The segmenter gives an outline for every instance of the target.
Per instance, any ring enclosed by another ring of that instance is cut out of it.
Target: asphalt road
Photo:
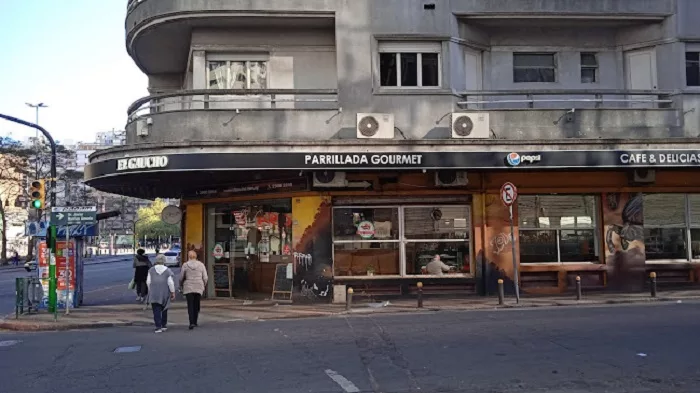
[[[667,303],[658,305],[465,312],[444,312],[416,315],[384,315],[235,323],[199,327],[193,331],[177,328],[157,335],[149,328],[122,328],[88,331],[24,334],[0,333],[0,379],[3,391],[45,393],[120,392],[247,392],[251,393],[376,392],[486,392],[490,393],[535,392],[539,393],[664,392],[687,393],[700,391],[698,320],[700,305]],[[139,352],[113,353],[116,347],[139,346]]]
[[[119,304],[135,302],[135,293],[127,288],[128,284],[133,277],[132,256],[127,255],[120,258],[115,262],[92,264],[85,264],[84,291],[84,305],[100,305]],[[13,312],[14,308],[15,286],[15,278],[29,275],[24,269],[10,269],[2,268],[0,272],[0,316]],[[114,260],[116,257],[105,256],[95,257],[96,260]]]

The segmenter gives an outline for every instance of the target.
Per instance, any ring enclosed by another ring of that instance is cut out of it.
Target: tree
[[[180,232],[180,227],[177,225],[167,224],[161,220],[161,212],[167,205],[162,199],[157,199],[150,205],[139,209],[137,213],[136,228],[136,232],[135,236],[139,237],[146,236],[153,239],[158,237],[165,238],[172,236],[178,236]]]
[[[18,219],[23,222],[29,219],[38,220],[34,213],[30,219],[27,203],[30,198],[27,194],[29,181],[36,179],[46,179],[47,195],[44,214],[51,208],[49,195],[50,191],[50,172],[51,157],[50,146],[46,143],[35,143],[31,146],[24,146],[18,142],[7,138],[1,138],[0,143],[0,218],[0,262],[6,258],[7,246],[7,231],[9,219]],[[57,173],[55,193],[66,197],[72,183],[83,176],[73,169],[75,161],[75,153],[66,147],[59,144],[56,150],[56,165]],[[33,241],[29,241],[27,253],[31,258],[33,252]],[[58,205],[63,205],[59,198]]]
[[[0,146],[0,264],[5,264],[6,262],[8,247],[8,231],[10,223],[21,222],[26,221],[26,213],[22,206],[22,198],[26,196],[26,187],[27,165],[30,154],[28,150],[17,144],[12,144],[2,143]]]

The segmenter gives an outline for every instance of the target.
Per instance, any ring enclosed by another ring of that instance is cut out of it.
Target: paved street
[[[616,392],[697,392],[700,375],[698,364],[697,316],[700,312],[700,305],[666,303],[657,305],[464,312],[445,312],[417,315],[392,315],[233,323],[203,326],[191,332],[179,327],[157,336],[147,327],[33,334],[0,333],[0,377],[4,391],[68,392],[261,392],[546,392],[551,393]],[[134,353],[112,353],[117,347],[138,346]]]
[[[102,305],[134,302],[135,298],[134,292],[127,289],[127,285],[133,276],[132,261],[132,255],[126,255],[118,258],[107,256],[101,256],[93,258],[90,263],[85,265],[84,298],[84,305]],[[24,269],[12,269],[2,268],[0,272],[0,315],[5,315],[14,311],[15,278],[29,275]],[[116,259],[116,262],[100,263],[91,263],[102,259],[111,261]]]

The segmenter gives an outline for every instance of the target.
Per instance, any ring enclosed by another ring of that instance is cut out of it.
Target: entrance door
[[[626,52],[625,57],[627,77],[627,87],[631,90],[657,90],[657,77],[655,51],[652,49],[645,49]],[[647,102],[632,102],[629,107],[640,107],[644,108],[655,107],[654,104]],[[636,100],[652,100],[656,98],[655,96],[631,96],[627,99]]]

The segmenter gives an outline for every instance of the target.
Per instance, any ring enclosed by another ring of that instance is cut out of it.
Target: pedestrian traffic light
[[[45,204],[45,184],[44,180],[33,180],[30,185],[30,189],[29,193],[31,202],[30,203],[30,207],[36,209],[42,209]]]

